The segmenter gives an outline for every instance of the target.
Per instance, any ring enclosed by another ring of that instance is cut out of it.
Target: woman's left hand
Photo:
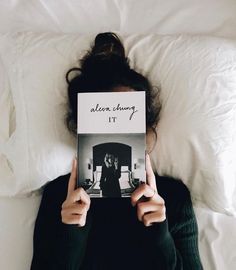
[[[131,198],[131,202],[133,206],[137,206],[137,216],[139,221],[143,222],[145,226],[150,226],[154,223],[163,222],[166,218],[166,213],[165,202],[163,198],[158,194],[156,184],[155,175],[152,169],[150,160],[149,155],[146,155],[146,173],[147,183],[142,184],[132,193]],[[145,198],[145,200],[142,199]]]

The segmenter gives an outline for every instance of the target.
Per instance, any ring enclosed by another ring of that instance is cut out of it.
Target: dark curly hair
[[[82,92],[109,92],[118,87],[128,87],[136,91],[146,91],[146,122],[147,128],[151,128],[154,132],[158,121],[161,108],[159,100],[159,91],[154,91],[148,79],[130,67],[128,58],[125,55],[125,49],[119,37],[115,33],[107,32],[105,33],[101,33],[96,36],[94,43],[91,48],[80,61],[80,67],[73,68],[68,71],[66,75],[68,86],[69,110],[66,119],[68,129],[75,134],[77,129],[77,93]],[[77,72],[78,74],[70,80],[69,78],[72,72]]]

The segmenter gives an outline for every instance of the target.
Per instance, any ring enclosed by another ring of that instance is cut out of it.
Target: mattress
[[[193,0],[149,0],[145,1],[125,0],[116,1],[106,0],[86,0],[78,1],[70,0],[66,1],[60,0],[49,1],[45,0],[30,0],[26,1],[14,0],[2,0],[0,4],[0,33],[23,31],[69,33],[96,33],[102,31],[118,31],[122,33],[146,33],[169,34],[181,33],[211,35],[236,39],[236,0],[207,0],[203,1]],[[24,197],[0,198],[0,269],[15,270],[25,270],[30,269],[33,243],[33,229],[41,198],[40,191]],[[194,207],[199,227],[199,247],[204,269],[209,270],[229,270],[236,269],[236,254],[235,250],[236,228],[236,218],[217,213],[194,203]],[[15,118],[13,105],[10,92],[10,87],[7,83],[7,80],[0,69],[0,144],[9,138],[14,129]],[[8,177],[11,172],[4,156],[0,156],[0,181]]]

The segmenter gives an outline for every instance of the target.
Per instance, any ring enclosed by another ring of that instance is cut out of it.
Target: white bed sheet
[[[34,225],[41,198],[41,194],[35,194],[32,196],[21,198],[0,198],[0,259],[0,269],[15,270],[25,270],[30,269],[30,265],[32,256],[33,236]],[[205,270],[231,270],[235,269],[236,261],[235,245],[236,233],[236,219],[232,217],[221,214],[199,207],[194,207],[194,208],[198,222],[199,232],[199,242],[200,254],[203,264]]]
[[[217,213],[210,210],[195,206],[194,208],[196,216],[198,222],[199,234],[199,244],[200,254],[203,264],[205,270],[232,270],[236,269],[236,218],[222,214]]]
[[[2,0],[0,4],[0,33],[32,30],[36,32],[47,31],[69,33],[75,32],[80,33],[94,33],[111,30],[126,33],[147,33],[170,34],[180,33],[203,34],[209,34],[222,37],[236,38],[236,0],[230,0],[152,0],[141,1],[131,0],[83,0],[79,1],[69,0],[26,0]],[[22,198],[0,198],[0,269],[15,270],[29,270],[32,253],[32,244],[33,228],[41,197],[40,194]],[[207,209],[195,206],[195,210],[199,226],[199,246],[201,256],[205,270],[229,270],[236,269],[236,254],[235,250],[236,228],[236,218],[216,213]],[[0,128],[0,143],[7,139],[14,127],[14,112],[8,91],[3,94],[1,87],[0,92],[1,102],[0,113],[1,117]],[[0,182],[8,173],[5,158],[0,156]],[[9,122],[10,117],[13,120]]]

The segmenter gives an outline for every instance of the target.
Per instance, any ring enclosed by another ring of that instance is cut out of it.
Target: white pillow
[[[8,77],[7,68],[7,63],[5,63],[3,56],[8,54],[9,48],[12,53],[14,49],[11,40],[11,36],[7,34],[0,36],[0,182],[1,192],[5,192],[4,190],[8,191],[9,185],[9,181],[12,179],[13,175],[11,166],[5,155],[1,151],[2,145],[5,144],[14,131],[15,127],[15,114],[14,105],[10,88],[10,82]],[[10,59],[9,55],[7,62],[10,60],[11,65],[14,66],[14,59]]]
[[[206,205],[217,211],[235,214],[236,204],[233,199],[236,183],[236,141],[236,42],[229,40],[203,36],[190,36],[184,35],[172,36],[144,35],[131,35],[123,38],[131,63],[137,70],[149,75],[153,85],[161,86],[161,99],[163,108],[161,114],[161,119],[158,126],[158,140],[155,148],[151,155],[154,169],[161,175],[169,175],[183,180],[191,191],[193,199]],[[15,184],[9,183],[8,195],[23,193],[37,189],[47,182],[59,176],[70,172],[72,158],[75,154],[75,140],[66,129],[63,119],[66,113],[67,93],[67,87],[64,76],[68,69],[77,65],[77,61],[89,47],[95,36],[77,35],[37,34],[28,32],[15,34],[14,39],[17,50],[15,71],[8,69],[12,87],[12,93],[16,108],[16,130],[14,134],[2,149],[14,168]]]

